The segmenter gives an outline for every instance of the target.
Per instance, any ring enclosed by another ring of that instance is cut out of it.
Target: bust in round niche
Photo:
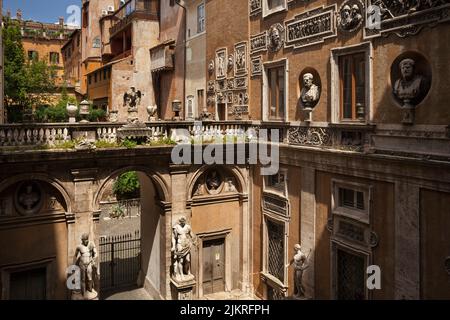
[[[403,110],[403,116],[402,123],[407,124],[414,124],[414,112],[416,108],[426,97],[431,87],[431,68],[427,60],[421,55],[415,52],[411,52],[400,55],[394,62],[391,68],[391,76],[392,90],[395,100]]]
[[[217,170],[212,170],[208,172],[207,172],[205,181],[206,183],[206,187],[209,193],[212,194],[217,194],[221,192],[222,184],[223,184],[223,180],[220,174]]]
[[[315,108],[318,103],[320,99],[321,93],[321,80],[319,75],[317,71],[313,68],[307,67],[300,73],[298,82],[299,86],[298,93],[299,96],[298,105],[301,111],[310,112]]]
[[[20,184],[16,191],[15,198],[15,206],[17,210],[20,214],[25,216],[30,215],[37,214],[42,207],[43,203],[43,194],[42,189],[39,183],[35,181],[27,181]]]

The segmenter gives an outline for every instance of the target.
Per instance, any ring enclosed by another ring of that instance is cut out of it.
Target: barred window
[[[284,256],[284,227],[282,224],[274,222],[268,219],[267,220],[268,244],[267,260],[268,262],[267,268],[267,272],[271,275],[275,277],[279,280],[284,283],[284,269],[285,265]]]

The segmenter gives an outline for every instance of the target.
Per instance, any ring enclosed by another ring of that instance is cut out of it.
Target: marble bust
[[[412,108],[421,101],[418,101],[425,92],[425,78],[415,72],[415,60],[408,58],[401,61],[399,65],[401,73],[401,78],[396,81],[394,87],[394,94],[397,98],[403,102],[403,108]]]
[[[304,106],[305,109],[308,109],[313,108],[319,99],[319,87],[313,83],[313,79],[314,79],[313,75],[310,73],[306,73],[303,77],[303,87],[301,93],[301,101]]]

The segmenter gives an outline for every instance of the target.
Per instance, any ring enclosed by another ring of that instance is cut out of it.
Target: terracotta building
[[[63,58],[64,68],[64,79],[68,87],[73,89],[79,98],[82,98],[86,93],[86,91],[82,91],[81,84],[84,77],[82,73],[83,67],[82,68],[81,51],[81,30],[76,28],[70,35],[66,43],[61,47],[61,53]]]
[[[450,115],[446,102],[450,97],[448,58],[450,47],[449,3],[404,1],[399,6],[390,1],[358,0],[322,1],[267,0],[143,1],[120,2],[84,1],[83,13],[82,45],[95,44],[92,48],[82,48],[83,63],[93,68],[86,73],[87,96],[96,104],[107,107],[115,120],[126,121],[128,116],[127,91],[139,92],[138,117],[145,125],[130,128],[121,123],[77,124],[38,128],[0,126],[0,141],[5,149],[0,174],[0,241],[12,243],[9,251],[0,251],[1,299],[25,296],[21,280],[34,275],[34,291],[39,298],[71,298],[73,293],[64,284],[82,235],[88,233],[100,252],[100,264],[114,269],[99,233],[100,203],[109,195],[112,182],[124,172],[138,171],[141,189],[141,234],[134,282],[158,299],[254,298],[261,299],[450,299],[450,215]],[[24,154],[6,149],[32,141],[52,143],[59,138],[65,141],[82,137],[95,141],[120,143],[123,130],[128,138],[145,137],[149,143],[133,149],[120,148],[94,149],[84,142],[72,150],[37,150]],[[186,155],[219,155],[225,139],[231,137],[222,160],[204,157],[195,163],[177,163],[167,140],[209,141],[214,135],[222,139],[215,144],[189,146]],[[196,234],[187,252],[179,239]],[[260,155],[268,147],[273,161],[269,163]],[[149,118],[148,106],[156,106],[156,114]],[[253,162],[257,152],[252,147],[259,147],[259,162]],[[103,268],[99,283],[109,274]],[[267,173],[269,164],[280,169]],[[45,242],[46,246],[28,245]]]
[[[64,61],[61,55],[61,50],[69,35],[73,31],[73,27],[65,25],[63,17],[59,19],[59,23],[55,24],[25,20],[23,19],[21,10],[17,10],[16,18],[20,23],[22,35],[22,42],[25,53],[25,58],[28,60],[36,59],[37,60],[45,60],[47,64],[55,67],[56,71],[56,83],[60,85],[64,83]]]

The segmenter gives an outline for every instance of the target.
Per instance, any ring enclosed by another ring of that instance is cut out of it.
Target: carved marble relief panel
[[[250,53],[253,54],[258,52],[267,51],[267,31],[265,31],[261,33],[250,37]]]
[[[256,56],[258,57],[253,57],[251,60],[251,75],[252,77],[257,76],[261,76],[262,74],[262,56]]]
[[[325,39],[337,36],[335,21],[335,15],[337,6],[335,4],[330,6],[324,7],[323,6],[312,10],[307,11],[298,15],[293,19],[285,22],[286,36],[285,47],[299,48],[315,44],[324,42]]]
[[[393,33],[400,37],[404,37],[418,34],[424,27],[428,26],[433,27],[437,24],[450,20],[450,4],[448,0],[429,0],[425,1],[409,0],[398,1],[384,0],[366,0],[366,7],[368,10],[367,22],[364,31],[364,37],[365,39],[388,35]]]
[[[235,52],[234,63],[235,61],[234,68],[234,72],[235,76],[246,75],[247,73],[247,42],[242,42],[235,45]]]

